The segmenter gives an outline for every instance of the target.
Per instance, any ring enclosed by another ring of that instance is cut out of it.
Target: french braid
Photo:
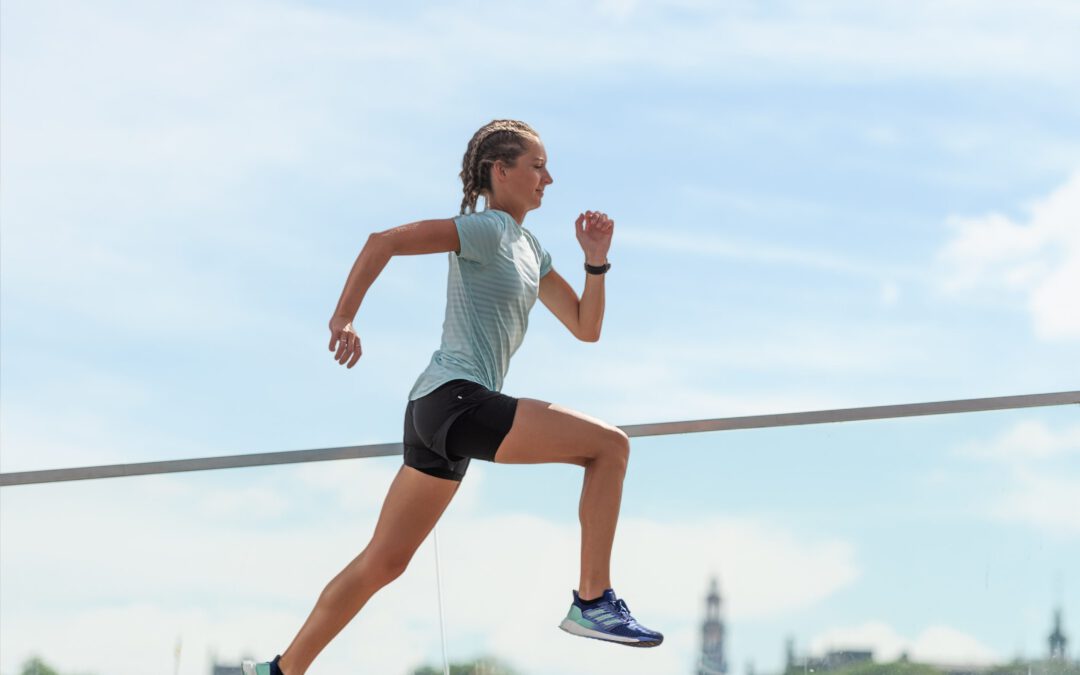
[[[539,141],[539,135],[526,123],[514,120],[494,120],[477,131],[470,141],[464,156],[460,176],[463,182],[464,197],[461,204],[461,214],[476,212],[476,204],[481,194],[490,199],[491,189],[490,169],[499,159],[513,168],[517,159],[527,148],[527,141]]]

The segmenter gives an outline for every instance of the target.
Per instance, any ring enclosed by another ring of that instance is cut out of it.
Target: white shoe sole
[[[627,644],[639,643],[639,639],[613,635],[589,629],[566,617],[559,626],[564,631],[576,635],[596,639]]]
[[[244,661],[242,664],[242,675],[256,675],[256,667],[254,662],[250,661]]]

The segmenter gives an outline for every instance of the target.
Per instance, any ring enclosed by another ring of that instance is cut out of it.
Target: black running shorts
[[[423,397],[409,402],[406,409],[404,423],[404,463],[427,474],[441,478],[458,481],[462,480],[471,458],[493,461],[500,444],[511,428],[519,399],[489,389],[470,380],[456,379],[443,384]]]

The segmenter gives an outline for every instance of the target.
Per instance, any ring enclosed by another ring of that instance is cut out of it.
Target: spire
[[[1054,617],[1054,629],[1048,638],[1049,648],[1049,660],[1064,661],[1066,657],[1066,652],[1067,638],[1063,632],[1062,621],[1062,611],[1060,607],[1055,610]]]
[[[722,598],[720,594],[718,581],[714,576],[711,580],[708,594],[706,598],[706,618],[702,625],[702,651],[697,675],[724,675],[727,671],[727,666],[724,655],[725,629],[721,615]]]

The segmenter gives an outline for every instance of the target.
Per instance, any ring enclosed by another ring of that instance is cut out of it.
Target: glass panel
[[[567,612],[571,588],[577,581],[577,504],[580,468],[483,466],[481,496],[471,514],[458,509],[445,518],[446,558],[467,570],[463,576],[449,568],[445,585],[452,646],[471,623],[477,650],[504,655],[526,672],[559,672],[694,673],[699,652],[710,579],[719,579],[729,673],[778,673],[786,668],[786,641],[793,639],[793,663],[836,650],[871,650],[877,662],[895,661],[905,653],[914,661],[963,668],[1046,658],[1054,610],[1063,607],[1066,633],[1076,636],[1080,622],[1075,561],[1080,560],[1080,425],[1075,406],[1069,407],[634,439],[613,563],[613,584],[644,624],[666,632],[666,644],[655,650],[597,650],[597,644],[550,632],[547,626]],[[491,570],[487,585],[512,590],[518,610],[535,616],[528,629],[484,619],[500,612],[500,597],[478,597],[472,582],[475,566]]]
[[[244,654],[267,660],[286,648],[329,580],[359,553],[371,535],[382,500],[401,458],[372,459],[4,488],[0,495],[0,579],[3,601],[0,605],[2,673],[17,673],[33,653],[63,674],[142,675],[149,673],[209,674],[214,662],[237,666]],[[439,643],[433,555],[430,540],[420,550],[406,573],[378,596],[317,661],[313,673],[373,672],[392,673],[439,658]],[[178,643],[180,664],[174,671]]]
[[[523,673],[696,673],[699,664],[710,583],[718,581],[724,657],[730,673],[838,670],[846,658],[891,662],[904,658],[954,672],[980,672],[1021,659],[1009,672],[1045,673],[1055,612],[1061,610],[1067,657],[1075,662],[1080,622],[1075,561],[1080,559],[1080,430],[1076,407],[1055,408],[635,439],[613,559],[614,587],[644,624],[665,632],[665,645],[653,650],[624,649],[566,635],[557,629],[578,581],[580,468],[572,466],[506,466],[475,463],[439,527],[444,614],[451,663],[491,656]],[[13,674],[34,653],[63,673],[210,673],[213,662],[236,664],[245,653],[265,659],[285,649],[324,587],[367,543],[398,457],[10,488],[0,491],[1,670]],[[310,673],[408,673],[441,660],[433,546],[429,538],[406,573],[377,596],[316,661]]]

